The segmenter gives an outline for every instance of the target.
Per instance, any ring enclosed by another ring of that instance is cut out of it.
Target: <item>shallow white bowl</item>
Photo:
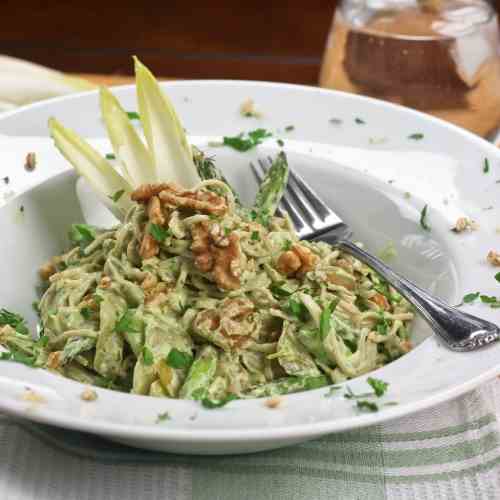
[[[489,249],[500,249],[500,235],[496,233],[500,170],[500,154],[492,145],[460,129],[420,113],[372,99],[307,87],[247,82],[172,82],[164,85],[194,141],[204,147],[208,136],[234,135],[240,131],[263,127],[274,132],[276,136],[248,155],[221,148],[210,151],[247,200],[256,188],[248,168],[249,159],[277,151],[276,137],[283,138],[291,165],[302,173],[337,212],[353,227],[356,237],[375,253],[392,241],[400,253],[393,263],[395,268],[452,303],[457,303],[465,293],[477,291],[496,296],[500,289],[485,258]],[[133,396],[97,388],[98,400],[92,403],[81,402],[82,385],[48,373],[9,362],[0,363],[0,411],[24,418],[88,432],[142,448],[185,453],[221,454],[250,452],[284,446],[330,433],[374,424],[420,410],[464,393],[500,372],[500,342],[476,353],[453,353],[442,346],[421,321],[416,321],[414,330],[415,350],[373,374],[391,384],[378,413],[358,413],[352,402],[343,397],[344,389],[327,398],[328,388],[286,396],[278,408],[270,410],[262,400],[236,401],[219,410],[204,410],[196,402]],[[10,175],[12,190],[24,191],[0,210],[0,255],[0,306],[22,313],[34,324],[36,319],[30,305],[36,297],[37,266],[64,247],[68,224],[84,220],[75,191],[76,179],[50,144],[38,139],[21,140],[0,138],[0,147],[16,165],[2,164],[0,176]],[[93,92],[39,103],[0,117],[0,134],[27,136],[47,136],[46,121],[51,115],[90,138],[103,151],[109,151],[99,116],[97,94]],[[480,230],[458,235],[450,231],[458,216],[466,215],[479,222]],[[35,174],[25,174],[19,161],[29,143],[39,156]],[[242,118],[238,112],[240,103],[251,96],[264,118]],[[133,85],[114,89],[128,110],[136,109]],[[480,304],[466,307],[478,315],[498,323],[500,312]],[[424,232],[419,224],[420,210],[428,203],[431,232]],[[27,387],[41,395],[45,401],[36,404],[22,399]],[[356,392],[367,392],[366,376],[347,383]],[[157,425],[156,416],[168,410],[172,419]],[[407,138],[414,133],[425,134],[420,142]],[[484,158],[489,158],[490,172],[483,173]],[[330,118],[342,119],[342,124],[332,125]],[[296,127],[291,133],[283,131],[288,124]],[[396,401],[398,405],[384,406],[386,401]],[[366,123],[355,123],[358,116]]]

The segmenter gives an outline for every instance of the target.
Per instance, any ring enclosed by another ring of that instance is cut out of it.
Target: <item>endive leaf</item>
[[[131,185],[136,187],[142,184],[149,183],[154,183],[156,180],[155,170],[152,158],[142,141],[130,120],[127,112],[123,109],[118,100],[107,88],[100,87],[100,103],[102,116],[106,126],[109,138],[116,156],[120,161],[124,177],[129,181]]]
[[[200,181],[196,168],[193,161],[192,152],[183,128],[172,104],[167,96],[163,93],[153,75],[138,59],[134,57],[135,64],[136,82],[139,112],[146,140],[149,146],[149,150],[155,165],[157,181],[174,181],[187,188],[191,188]]]
[[[55,145],[61,153],[77,171],[81,175],[86,179],[104,203],[118,219],[123,220],[125,213],[131,205],[130,195],[132,187],[120,174],[115,171],[112,165],[75,132],[64,127],[55,118],[50,118],[48,123]],[[116,201],[112,200],[119,192],[123,192]]]

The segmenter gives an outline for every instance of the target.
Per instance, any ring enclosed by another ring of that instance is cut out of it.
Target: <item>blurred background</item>
[[[131,82],[133,69],[131,55],[137,55],[160,78],[188,79],[211,78],[262,80],[316,85],[369,95],[417,108],[453,122],[486,137],[497,132],[500,121],[500,67],[498,23],[495,17],[500,1],[474,0],[312,0],[306,2],[223,1],[198,3],[179,1],[142,3],[135,1],[108,2],[92,0],[84,2],[48,2],[3,0],[0,54],[32,62],[83,78],[83,82],[54,81],[53,74],[49,83],[43,82],[31,70],[0,56],[0,110],[6,110],[36,100],[86,88],[87,80],[93,84],[117,84]]]

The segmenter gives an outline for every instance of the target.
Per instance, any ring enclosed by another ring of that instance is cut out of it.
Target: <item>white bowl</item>
[[[496,270],[485,261],[489,249],[500,249],[500,236],[496,230],[497,201],[500,187],[495,181],[500,177],[500,154],[492,145],[463,130],[423,114],[372,99],[307,87],[250,82],[194,81],[164,83],[194,141],[205,148],[208,136],[234,135],[243,130],[263,127],[275,132],[275,137],[246,155],[222,147],[210,151],[247,200],[255,188],[248,166],[249,159],[277,151],[276,137],[282,137],[292,166],[303,173],[329,204],[353,227],[356,237],[375,253],[392,240],[400,254],[392,263],[397,270],[454,304],[466,293],[478,291],[495,296],[500,288],[494,277]],[[286,396],[277,409],[269,409],[262,399],[235,401],[218,410],[202,409],[197,402],[134,396],[97,388],[98,400],[89,404],[79,398],[84,386],[49,373],[8,362],[0,363],[0,411],[32,420],[88,432],[142,448],[198,454],[243,453],[279,447],[331,433],[374,424],[414,412],[462,394],[500,372],[500,342],[476,353],[455,353],[444,348],[419,319],[414,328],[415,350],[372,374],[390,383],[388,395],[380,401],[379,413],[359,413],[352,401],[343,397],[344,388],[327,397],[328,388]],[[65,246],[67,227],[84,216],[74,190],[76,179],[51,145],[39,139],[1,139],[0,147],[13,150],[11,158],[20,158],[30,143],[39,154],[36,173],[27,175],[20,164],[3,166],[14,190],[25,191],[0,209],[0,225],[3,237],[0,242],[1,306],[22,313],[34,326],[36,319],[30,305],[36,297],[37,267]],[[103,151],[109,151],[99,117],[97,93],[93,92],[38,103],[0,117],[0,133],[25,136],[47,136],[47,120],[51,115],[90,138]],[[449,231],[462,214],[479,222],[479,230],[462,235]],[[265,116],[261,119],[240,117],[239,105],[250,96]],[[136,109],[133,85],[114,89],[128,110]],[[480,304],[465,307],[480,316],[497,323],[500,311]],[[431,232],[424,231],[419,224],[420,210],[428,203]],[[347,382],[354,392],[367,392],[366,376]],[[22,398],[28,386],[45,400],[36,404]],[[168,410],[171,420],[156,424],[157,415]],[[425,137],[417,142],[407,136],[421,132]],[[490,159],[490,172],[483,173],[484,158]],[[333,117],[344,120],[340,126],[328,122]],[[291,133],[283,130],[288,124],[296,127]],[[388,400],[399,404],[384,406]],[[355,123],[358,116],[366,123]]]

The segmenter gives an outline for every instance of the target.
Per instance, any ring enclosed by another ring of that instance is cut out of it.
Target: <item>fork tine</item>
[[[262,182],[263,178],[263,176],[256,166],[251,162],[250,161],[250,166],[253,174],[258,184],[259,184]]]
[[[334,216],[334,214],[331,210],[321,199],[317,194],[301,176],[294,171],[290,171],[290,176],[292,183],[296,185],[301,190],[305,197],[308,203],[313,209],[320,218],[324,220],[330,216]]]
[[[312,226],[308,224],[306,220],[302,216],[293,203],[291,203],[287,194],[288,189],[286,189],[284,194],[279,204],[279,207],[282,214],[287,214],[290,218],[300,238],[301,237],[314,231]],[[264,160],[260,159],[258,161],[259,166],[263,174],[267,173],[267,171],[272,163],[272,159],[268,158],[269,167]]]

